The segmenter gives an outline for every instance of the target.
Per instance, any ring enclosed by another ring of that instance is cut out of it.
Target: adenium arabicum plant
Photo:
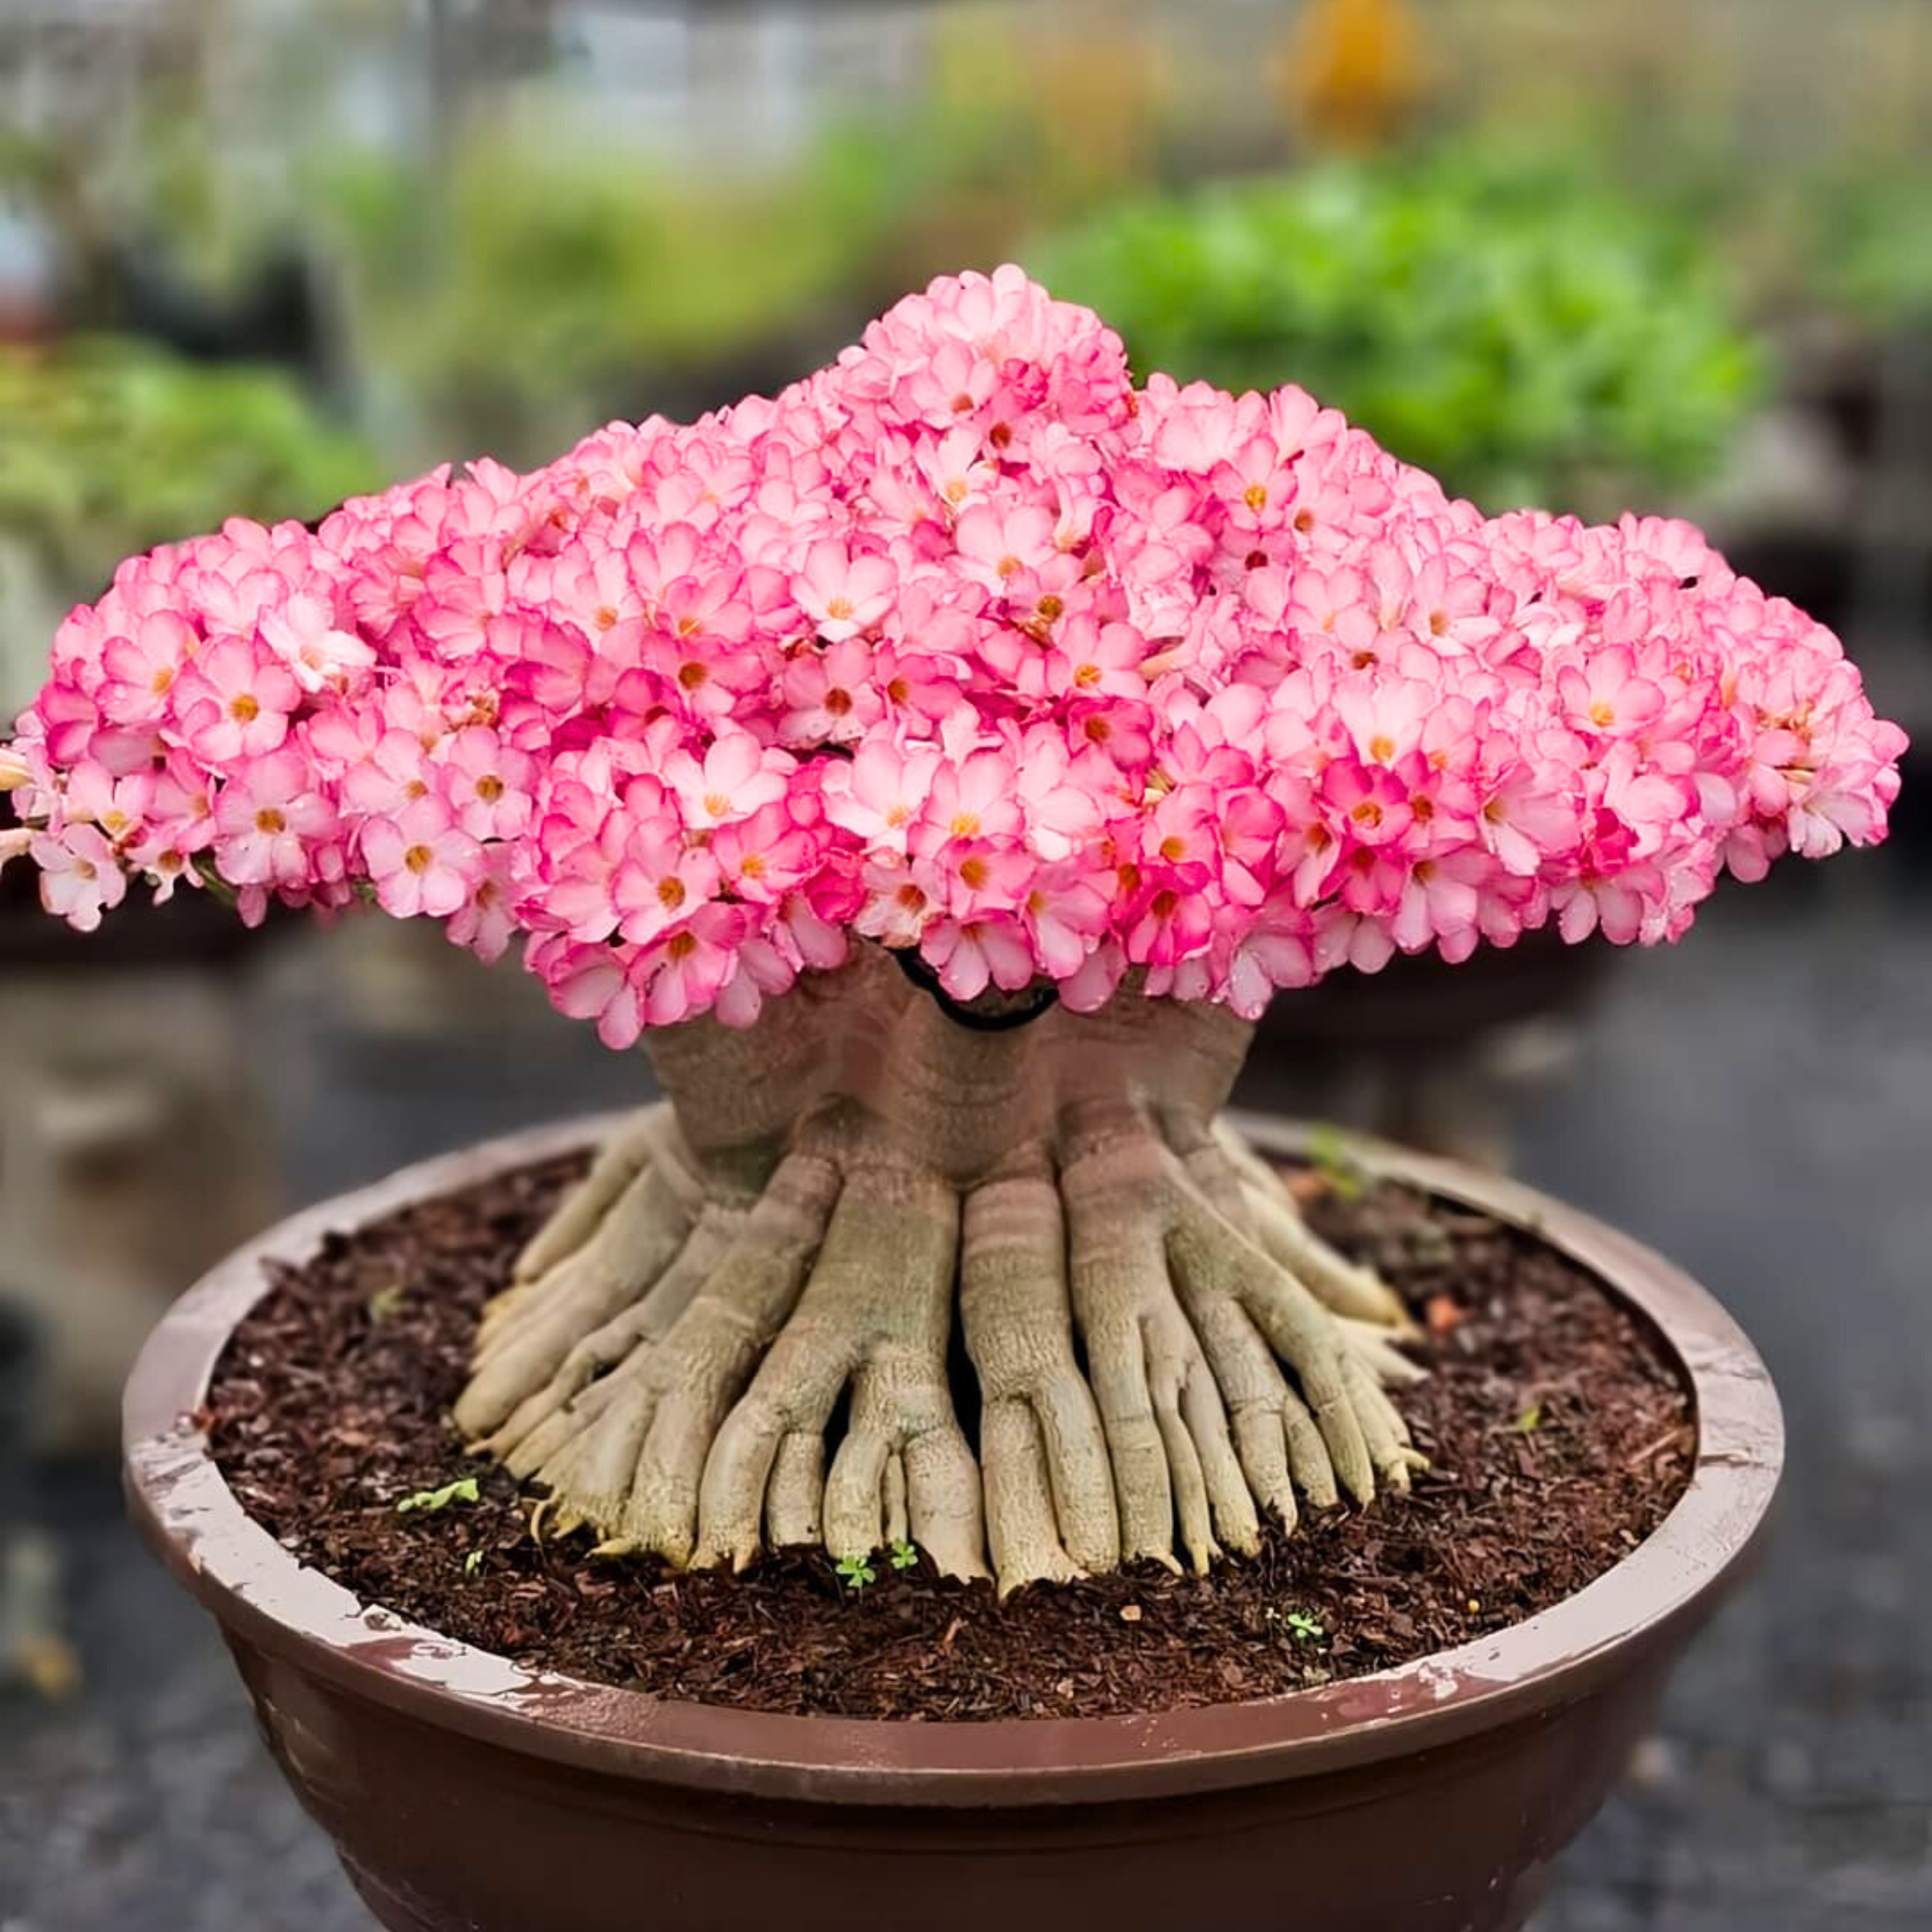
[[[60,629],[50,678],[0,758],[48,908],[90,928],[128,890],[221,889],[254,920],[273,902],[430,916],[485,958],[518,942],[556,1004],[622,1048],[648,1031],[672,1102],[612,1146],[486,1322],[459,1421],[616,1547],[742,1563],[764,1543],[814,1540],[856,1558],[914,1532],[945,1568],[1018,1581],[1256,1542],[1260,1514],[1404,1482],[1415,1460],[1384,1387],[1406,1374],[1388,1292],[1312,1240],[1266,1172],[1213,1124],[1252,1020],[1277,990],[1431,947],[1453,960],[1554,922],[1566,939],[1674,940],[1719,879],[1882,837],[1902,746],[1829,631],[1734,573],[1688,524],[1636,516],[1603,528],[1528,511],[1488,519],[1294,388],[1243,395],[1130,375],[1116,336],[1011,269],[935,281],[809,379],[688,424],[613,424],[529,476],[483,461],[346,504],[315,530],[241,523],[134,560]],[[978,1457],[956,1424],[944,1366],[956,1297],[982,1388]]]

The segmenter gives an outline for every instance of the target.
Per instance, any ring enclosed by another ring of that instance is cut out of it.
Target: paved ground
[[[1688,1265],[1724,1298],[1760,1342],[1785,1394],[1795,1450],[1778,1540],[1764,1574],[1697,1647],[1625,1790],[1570,1854],[1541,1932],[1904,1932],[1932,1924],[1932,1501],[1925,1413],[1932,1395],[1932,914],[1904,853],[1726,902],[1680,950],[1624,962],[1587,1024],[1577,1063],[1523,1114],[1520,1171],[1629,1228]],[[214,1636],[120,1530],[111,1478],[84,1471],[49,1479],[40,1504],[64,1545],[87,1688],[64,1709],[0,1701],[0,1932],[368,1932],[326,1847],[285,1796],[258,1746]],[[308,1046],[277,1067],[271,1118],[286,1169],[313,1196],[425,1151],[544,1114],[622,1098],[628,1070],[550,1027],[487,1029],[464,1052],[350,1036],[323,1010],[308,1012]]]

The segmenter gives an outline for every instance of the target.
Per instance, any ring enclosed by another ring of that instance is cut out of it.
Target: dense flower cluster
[[[1148,990],[1258,1010],[1274,989],[1432,946],[1454,959],[1554,920],[1566,938],[1655,941],[1679,934],[1723,868],[1752,879],[1787,848],[1814,856],[1882,837],[1904,735],[1875,718],[1834,636],[1733,573],[1688,525],[1630,518],[1611,528],[1532,512],[1487,520],[1295,388],[1238,397],[1156,376],[1136,391],[1112,333],[1011,270],[943,280],[898,305],[828,370],[691,424],[613,425],[530,476],[484,462],[346,504],[314,532],[241,524],[132,561],[58,632],[51,678],[0,758],[50,908],[90,928],[138,875],[160,892],[219,881],[254,918],[272,901],[430,915],[485,957],[520,936],[556,1002],[617,1043],[707,1010],[741,1024],[804,970],[836,964],[853,934],[920,952],[956,998],[1048,978],[1084,1008],[1139,968]]]

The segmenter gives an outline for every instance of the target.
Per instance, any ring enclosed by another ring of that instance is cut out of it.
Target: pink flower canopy
[[[742,1024],[804,970],[838,964],[854,934],[917,952],[955,999],[1046,981],[1084,1010],[1139,968],[1146,991],[1258,1012],[1275,990],[1432,946],[1453,960],[1553,920],[1568,940],[1674,939],[1724,871],[1752,880],[1786,850],[1815,856],[1882,838],[1904,735],[1876,717],[1835,636],[1732,572],[1688,524],[1630,517],[1610,527],[1533,512],[1487,518],[1294,388],[1238,397],[1156,376],[1136,389],[1115,334],[1011,268],[940,280],[900,303],[827,369],[692,424],[612,424],[529,476],[484,461],[346,503],[314,531],[240,522],[123,564],[107,594],[62,625],[48,682],[0,759],[49,908],[91,928],[128,886],[230,887],[252,919],[271,902],[429,915],[487,958],[518,939],[557,1004],[616,1045],[704,1012]]]

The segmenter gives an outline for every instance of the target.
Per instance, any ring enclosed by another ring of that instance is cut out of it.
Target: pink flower
[[[932,901],[961,919],[974,920],[1016,910],[1024,897],[1034,872],[1034,862],[1027,852],[980,838],[949,839],[928,858],[914,862],[911,874]]]
[[[854,554],[845,544],[827,538],[812,545],[792,587],[800,607],[816,623],[819,635],[830,644],[857,635],[882,621],[892,607],[898,576],[888,558],[877,554]]]
[[[102,714],[117,723],[147,724],[158,722],[168,710],[177,680],[193,658],[201,640],[179,612],[163,609],[142,617],[134,625],[132,634],[108,639],[101,652],[101,666],[105,675],[99,690]]]
[[[1333,832],[1371,848],[1400,841],[1414,822],[1412,793],[1399,775],[1372,764],[1362,764],[1352,759],[1338,759],[1328,766],[1323,778],[1320,792]]]
[[[530,964],[544,980],[557,1010],[568,1017],[595,1021],[602,1043],[614,1051],[622,1051],[636,1044],[644,1025],[642,998],[629,973],[626,954],[602,947],[569,945],[555,946],[539,944],[530,948]]]
[[[686,824],[694,830],[728,824],[748,817],[783,798],[796,760],[786,752],[764,746],[747,730],[728,728],[721,731],[700,758],[688,751],[675,752],[664,763],[663,778],[676,794]]]
[[[1622,737],[1643,731],[1655,722],[1664,707],[1664,693],[1656,683],[1636,674],[1632,652],[1620,645],[1592,652],[1581,666],[1564,667],[1558,674],[1558,692],[1571,722],[1580,730]]]
[[[1026,504],[1001,508],[982,502],[973,505],[960,517],[954,533],[961,573],[990,590],[1001,591],[1023,572],[1035,570],[1057,557],[1054,518],[1044,508]]]
[[[44,688],[35,701],[33,716],[44,734],[45,754],[54,767],[67,766],[90,755],[101,724],[100,706],[86,692],[58,675]]]
[[[632,836],[611,884],[610,902],[618,916],[623,938],[633,945],[645,944],[686,921],[714,897],[722,881],[718,862],[709,850],[661,837],[653,828]]]
[[[442,778],[421,733],[406,728],[384,728],[368,753],[343,773],[340,789],[344,800],[358,812],[371,816],[392,815],[441,788]],[[320,725],[310,735],[310,743],[326,753],[350,748],[341,736],[326,734]],[[364,714],[367,723],[380,729],[385,722],[382,713]]]
[[[446,796],[462,829],[477,840],[514,839],[520,836],[532,813],[531,787],[536,769],[536,760],[528,753],[505,743],[495,728],[476,724],[458,731],[441,754]]]
[[[1549,860],[1573,848],[1576,842],[1580,790],[1573,782],[1552,782],[1558,775],[1546,770],[1540,773],[1520,761],[1504,764],[1490,784],[1483,787],[1477,827],[1484,844],[1510,872],[1525,877],[1533,876]]]
[[[820,857],[818,844],[812,834],[794,820],[782,802],[773,802],[745,819],[722,827],[710,840],[706,852],[724,887],[738,899],[752,904],[772,904],[788,898],[806,880]]]
[[[779,735],[787,746],[801,746],[858,742],[884,714],[886,698],[874,675],[874,652],[862,640],[854,638],[822,650],[806,650],[786,664],[782,687],[788,708],[780,722]]]
[[[1110,907],[1108,898],[1096,885],[1080,876],[1077,868],[1067,865],[1037,870],[1019,909],[1022,922],[1041,970],[1051,978],[1065,981],[1082,971],[1090,952],[1106,931]]]
[[[376,664],[376,651],[362,638],[337,626],[333,604],[315,591],[297,592],[278,605],[262,610],[257,634],[286,665],[303,691],[313,694],[326,690],[344,690]]]
[[[921,818],[941,760],[938,749],[924,746],[905,747],[875,736],[868,740],[850,762],[835,766],[827,776],[824,808],[831,820],[869,844],[905,853],[911,828]]]
[[[1102,623],[1084,614],[1072,621],[1046,655],[1043,680],[1046,689],[1054,696],[1091,698],[1115,696],[1137,699],[1144,694],[1148,682],[1141,666],[1148,654],[1144,640],[1134,627],[1124,622]]]
[[[1008,992],[1020,990],[1031,982],[1035,973],[1032,951],[1022,932],[1006,918],[941,920],[927,928],[921,944],[922,954],[936,971],[943,988],[954,1000],[968,1002],[980,996],[991,983]]]
[[[40,870],[40,898],[44,908],[84,933],[98,930],[104,913],[122,903],[128,884],[112,846],[97,828],[77,824],[58,833],[34,836],[28,850]]]
[[[944,761],[937,768],[911,842],[914,852],[931,851],[949,839],[1004,841],[1019,834],[1024,822],[1016,794],[1018,774],[1014,760],[1004,752],[986,749],[972,752],[958,762]]]
[[[1465,849],[1440,858],[1419,860],[1409,874],[1389,926],[1390,935],[1402,950],[1413,952],[1432,944],[1440,944],[1445,951],[1452,951],[1465,940],[1473,944],[1478,930],[1483,888],[1488,884],[1496,862],[1482,851]]]
[[[314,789],[314,776],[305,760],[294,748],[285,747],[238,767],[224,784],[214,806],[214,857],[218,872],[230,885],[300,888],[311,878],[313,848],[335,835],[338,822],[335,808]]]
[[[288,734],[290,716],[301,701],[302,692],[294,676],[280,661],[242,638],[228,638],[211,646],[175,686],[174,702],[184,743],[204,763],[213,766],[255,758],[278,748]]]
[[[1141,890],[1135,897],[1123,938],[1129,959],[1145,965],[1170,966],[1195,954],[1206,945],[1212,933],[1212,907],[1208,898],[1178,884],[1165,880]]]
[[[674,1024],[709,1008],[734,972],[736,947],[745,930],[744,915],[737,909],[715,904],[700,908],[682,928],[651,949],[640,960],[634,973],[634,983],[641,982],[643,1014],[646,1024],[655,1027]]]
[[[1577,944],[1599,929],[1612,944],[1627,944],[1637,940],[1642,931],[1647,913],[1647,898],[1660,899],[1664,880],[1654,867],[1644,867],[1616,877],[1586,873],[1561,883],[1552,890],[1552,903],[1563,938],[1570,944]]]
[[[451,916],[447,930],[451,940],[488,963],[496,961],[507,951],[518,930],[514,898],[508,878],[508,848],[500,845],[485,848],[485,868],[472,886],[468,902]]]
[[[383,910],[399,918],[428,916],[446,920],[467,906],[484,868],[483,854],[476,841],[456,823],[449,806],[433,794],[413,801],[394,816],[373,819],[362,829],[361,849]]]

